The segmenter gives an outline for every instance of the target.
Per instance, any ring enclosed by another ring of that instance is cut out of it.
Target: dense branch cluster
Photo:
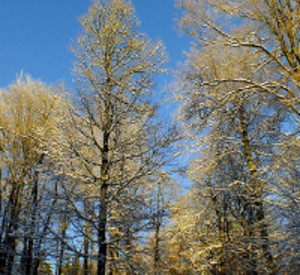
[[[84,31],[71,49],[76,57],[73,73],[77,92],[68,97],[62,85],[50,86],[21,74],[15,83],[0,91],[0,275],[52,275],[207,274],[300,274],[300,190],[299,157],[300,149],[299,130],[300,108],[300,3],[295,0],[179,0],[175,3],[182,13],[178,21],[180,29],[192,38],[193,42],[184,64],[179,66],[169,90],[178,105],[176,127],[160,120],[158,106],[153,103],[154,85],[158,75],[164,72],[166,54],[162,42],[153,43],[146,35],[139,32],[139,23],[129,0],[96,0],[80,21]],[[182,175],[192,183],[188,192],[179,192]],[[179,176],[174,173],[173,164],[177,171],[184,172]]]

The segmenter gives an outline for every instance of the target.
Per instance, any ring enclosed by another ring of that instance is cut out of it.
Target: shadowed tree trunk
[[[270,270],[270,274],[274,274],[272,273],[275,272],[275,266],[272,254],[271,255],[270,250],[269,239],[267,229],[265,222],[265,217],[262,198],[262,188],[261,183],[258,176],[257,168],[252,156],[251,152],[249,134],[248,136],[247,126],[245,118],[245,111],[242,103],[239,109],[239,118],[241,127],[242,141],[248,168],[250,175],[250,200],[248,204],[250,213],[249,214],[248,228],[251,228],[250,236],[255,237],[255,232],[259,232],[260,241],[262,241],[261,247],[264,255],[263,256],[267,259],[267,263]],[[257,268],[257,252],[253,251],[250,251],[252,260],[251,260],[253,267]],[[251,274],[259,274],[256,270]]]

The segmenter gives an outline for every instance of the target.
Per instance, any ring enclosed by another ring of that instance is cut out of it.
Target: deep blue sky
[[[72,40],[74,41],[80,32],[81,28],[78,22],[78,17],[86,13],[91,2],[90,0],[2,0],[0,4],[0,35],[1,39],[0,48],[0,87],[5,87],[16,80],[16,76],[22,70],[36,79],[40,79],[48,84],[64,81],[69,88],[73,88],[71,75],[72,61],[75,59],[69,49]],[[174,7],[174,0],[133,0],[132,2],[136,10],[136,14],[141,22],[141,31],[147,33],[152,39],[160,38],[166,45],[170,60],[168,66],[175,68],[178,61],[183,57],[182,50],[189,47],[187,39],[180,38],[176,30],[175,19],[178,12]]]

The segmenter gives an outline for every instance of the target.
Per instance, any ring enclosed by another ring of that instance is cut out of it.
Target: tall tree
[[[291,144],[296,144],[295,138],[299,121],[299,82],[298,78],[299,56],[299,34],[293,27],[299,25],[299,1],[209,1],[183,0],[177,2],[179,8],[183,8],[183,15],[179,22],[181,29],[194,37],[194,43],[186,65],[180,72],[183,74],[180,99],[184,102],[184,118],[194,139],[202,146],[200,150],[201,160],[191,165],[196,182],[212,187],[214,191],[211,195],[211,200],[217,202],[215,215],[219,216],[221,205],[229,207],[229,216],[245,222],[241,224],[250,241],[246,251],[249,259],[249,274],[258,274],[262,267],[267,272],[277,272],[282,263],[276,266],[272,251],[266,215],[271,209],[265,198],[272,197],[274,202],[280,198],[276,195],[279,190],[275,178],[282,183],[282,178],[285,174],[284,169],[275,169],[280,161],[278,152],[286,152],[287,138]],[[296,169],[295,156],[288,171]],[[289,130],[282,125],[290,123]],[[290,179],[289,182],[293,181],[293,186],[297,188],[296,182]],[[227,204],[222,203],[222,196]],[[276,223],[276,215],[272,219]],[[264,264],[260,261],[264,257]]]
[[[112,253],[110,268],[116,263],[121,261],[120,254],[127,263],[127,268],[131,274],[135,273],[134,268],[130,263],[129,249],[134,244],[130,239],[142,226],[143,215],[139,217],[137,204],[142,203],[141,194],[141,185],[146,182],[149,175],[164,164],[161,153],[164,147],[170,143],[171,137],[163,131],[153,118],[155,113],[155,108],[149,99],[153,89],[153,76],[162,71],[162,66],[165,59],[163,48],[160,42],[154,44],[144,35],[137,31],[139,23],[135,16],[131,3],[123,0],[96,0],[88,13],[80,19],[84,32],[78,39],[78,45],[74,47],[74,52],[77,58],[75,65],[75,74],[80,101],[80,109],[74,121],[80,122],[80,130],[81,138],[73,141],[73,149],[85,167],[86,178],[94,193],[96,207],[91,215],[90,232],[96,232],[98,252],[96,256],[98,263],[97,275],[106,274],[108,254],[108,245],[123,253]],[[83,219],[88,220],[86,215]]]
[[[1,145],[1,192],[2,196],[0,202],[1,206],[0,273],[9,274],[16,271],[23,274],[37,274],[39,265],[43,258],[43,244],[47,231],[47,227],[52,217],[51,211],[54,201],[50,198],[46,199],[54,188],[52,177],[56,171],[54,156],[58,155],[63,142],[61,124],[65,118],[67,103],[62,95],[52,88],[38,81],[34,81],[29,77],[24,78],[21,76],[16,83],[10,86],[8,91],[2,90],[0,95],[1,103],[0,113]],[[43,223],[42,220],[48,220],[48,223]],[[15,257],[19,254],[21,259]]]

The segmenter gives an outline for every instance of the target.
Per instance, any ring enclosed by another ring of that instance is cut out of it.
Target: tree
[[[253,81],[247,78],[237,78],[228,77],[221,79],[215,79],[215,84],[222,82],[239,82],[247,84],[249,88],[256,87],[259,92],[273,94],[285,106],[293,112],[299,115],[299,96],[298,92],[299,86],[299,32],[297,32],[299,25],[299,20],[298,20],[300,7],[298,1],[290,0],[286,1],[274,0],[250,1],[252,0],[242,1],[188,0],[177,0],[178,8],[185,9],[179,24],[182,29],[194,37],[197,43],[207,46],[214,45],[227,48],[232,48],[247,49],[254,53],[260,53],[260,59],[257,64],[257,74],[267,71],[273,75],[267,80]],[[226,18],[227,24],[222,25],[221,21]],[[229,29],[230,24],[237,27]]]
[[[96,234],[98,250],[97,254],[98,268],[97,274],[105,274],[108,256],[108,246],[118,251],[111,260],[110,269],[116,262],[122,262],[132,275],[136,272],[130,262],[133,242],[133,236],[143,228],[143,213],[138,213],[139,205],[142,201],[141,186],[146,182],[149,175],[164,164],[163,153],[164,148],[169,145],[173,137],[168,131],[164,131],[154,118],[155,108],[149,99],[153,88],[153,77],[162,70],[162,65],[165,58],[161,42],[154,44],[144,35],[138,32],[137,28],[139,24],[134,15],[134,11],[130,3],[122,0],[104,0],[94,2],[87,15],[83,16],[80,20],[84,30],[83,35],[78,38],[78,44],[74,49],[77,60],[74,73],[80,100],[80,109],[74,120],[81,135],[80,139],[72,140],[72,147],[75,153],[81,161],[86,175],[86,186],[90,186],[94,196],[94,207],[89,219],[86,215],[81,217],[84,221],[89,221],[90,231]]]
[[[172,208],[171,219],[171,224],[165,228],[165,239],[163,243],[165,251],[163,258],[165,264],[165,268],[163,274],[211,274],[210,272],[215,264],[217,251],[219,250],[220,246],[218,237],[214,230],[212,205],[210,201],[203,199],[199,195],[195,190],[192,190],[184,194],[179,198]]]
[[[296,133],[299,113],[299,83],[297,79],[297,70],[299,59],[299,51],[293,47],[299,43],[298,35],[291,26],[299,24],[296,18],[299,13],[299,4],[295,1],[286,1],[286,5],[281,1],[178,1],[178,6],[183,9],[183,15],[180,21],[180,27],[194,38],[194,43],[186,65],[181,70],[181,93],[178,97],[183,103],[183,117],[193,140],[199,144],[200,160],[191,165],[191,176],[202,188],[211,188],[210,199],[216,203],[216,222],[220,213],[227,209],[227,214],[223,218],[223,225],[233,218],[240,223],[248,239],[248,245],[244,246],[246,251],[245,266],[249,265],[248,274],[257,274],[261,268],[267,272],[276,272],[282,264],[276,265],[272,252],[271,239],[268,232],[271,223],[266,218],[273,208],[266,202],[265,197],[278,199],[278,186],[274,177],[283,179],[284,170],[275,168],[281,161],[278,152],[286,151],[287,133],[282,124],[293,121],[288,132]],[[296,141],[289,135],[291,144]],[[233,28],[228,28],[231,21]],[[290,169],[297,168],[291,164]],[[295,166],[296,157],[292,162]],[[273,223],[277,219],[273,216]],[[223,260],[219,257],[219,264]]]
[[[0,203],[1,207],[0,268],[0,273],[12,275],[13,269],[25,274],[37,274],[40,262],[44,259],[44,239],[48,231],[48,226],[52,216],[51,210],[55,201],[49,197],[55,186],[52,176],[57,170],[54,159],[58,160],[58,154],[63,142],[61,126],[66,114],[67,102],[62,95],[52,88],[38,81],[34,81],[29,77],[20,76],[15,84],[11,85],[8,91],[2,90],[0,95],[1,103],[0,113],[1,165],[1,194]],[[48,221],[43,224],[43,220]]]

